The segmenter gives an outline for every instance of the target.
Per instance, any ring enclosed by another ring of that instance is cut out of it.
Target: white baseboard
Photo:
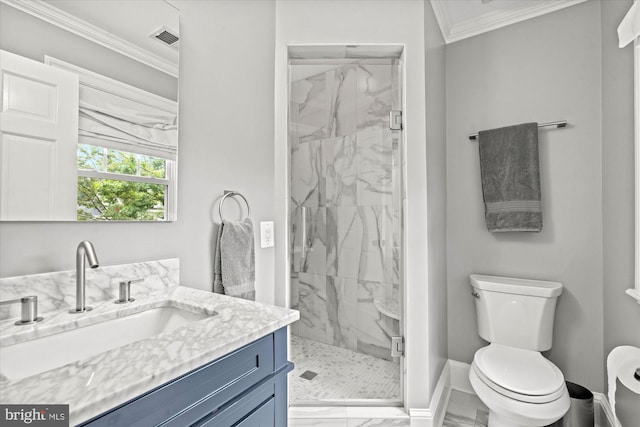
[[[451,391],[450,378],[450,366],[446,362],[436,385],[430,403],[429,408],[409,408],[408,413],[411,419],[423,421],[418,425],[426,427],[441,427],[445,416]]]
[[[601,393],[593,392],[594,398],[594,405],[598,405],[600,409],[602,416],[606,419],[607,424],[609,425],[605,426],[603,424],[604,419],[600,419],[600,423],[603,427],[621,427],[620,422],[614,422],[615,418],[610,404],[606,396]]]
[[[410,418],[414,419],[429,420],[433,420],[434,418],[433,414],[429,408],[409,408],[408,413],[410,417]]]
[[[430,408],[433,413],[433,423],[434,427],[438,427],[442,426],[447,409],[452,388],[451,385],[451,366],[447,361],[445,364],[437,383],[430,403]]]

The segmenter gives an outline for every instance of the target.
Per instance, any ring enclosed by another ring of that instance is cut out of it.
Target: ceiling
[[[581,3],[588,0],[430,0],[443,36],[446,43],[450,43],[535,17]]]

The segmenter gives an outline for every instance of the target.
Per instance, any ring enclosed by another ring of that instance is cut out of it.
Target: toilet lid
[[[498,344],[492,344],[477,351],[473,361],[476,372],[488,386],[500,393],[519,400],[530,402],[552,401],[560,397],[566,390],[563,374],[557,367],[538,352],[511,347]]]

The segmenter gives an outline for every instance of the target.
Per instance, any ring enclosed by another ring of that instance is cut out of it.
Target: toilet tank
[[[490,342],[535,351],[544,351],[550,349],[552,345],[553,327],[556,303],[558,297],[562,292],[562,283],[554,282],[471,274],[470,279],[475,301],[479,336]]]

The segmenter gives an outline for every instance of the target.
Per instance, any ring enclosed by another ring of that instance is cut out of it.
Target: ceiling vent
[[[159,41],[166,45],[173,47],[177,47],[179,43],[179,37],[177,32],[168,27],[164,26],[159,29],[151,33],[149,36],[154,39]]]

